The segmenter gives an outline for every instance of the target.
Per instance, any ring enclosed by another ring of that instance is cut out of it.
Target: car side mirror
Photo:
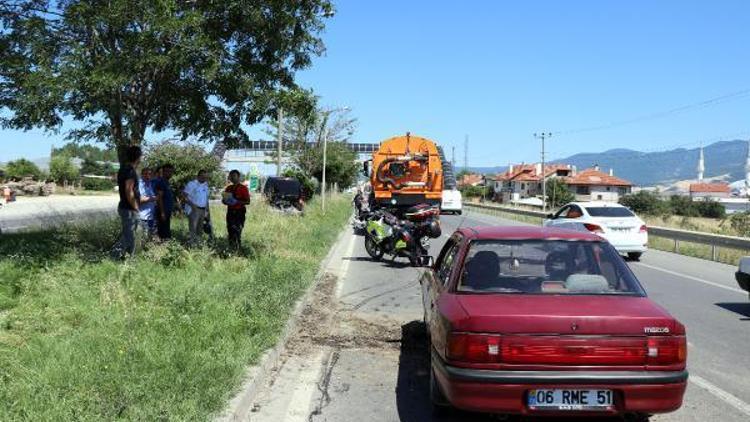
[[[434,269],[435,260],[434,259],[431,255],[424,255],[426,256],[422,256],[419,258],[419,262],[420,266],[425,267],[432,268]]]
[[[546,215],[546,218],[551,220],[556,218],[554,216],[552,213],[550,213]]]

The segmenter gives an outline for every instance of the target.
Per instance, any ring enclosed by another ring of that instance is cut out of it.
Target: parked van
[[[460,191],[456,189],[452,189],[450,190],[444,190],[442,193],[441,212],[443,213],[462,214],[462,195]]]

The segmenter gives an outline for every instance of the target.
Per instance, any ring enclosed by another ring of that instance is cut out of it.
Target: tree
[[[121,162],[126,145],[141,145],[147,129],[157,132],[173,129],[181,139],[220,140],[232,145],[249,138],[244,128],[258,122],[278,105],[284,91],[295,91],[294,72],[310,66],[312,57],[323,53],[324,47],[319,35],[334,10],[330,0],[260,0],[252,1],[113,0],[105,2],[90,0],[22,0],[0,2],[0,108],[7,108],[11,113],[0,120],[3,126],[18,129],[42,128],[51,131],[60,130],[65,114],[80,122],[80,126],[67,132],[68,139],[107,142],[116,148]]]
[[[77,167],[73,164],[71,159],[68,155],[62,154],[57,154],[51,158],[49,172],[51,179],[58,183],[72,182],[78,179],[79,171]]]
[[[657,194],[648,191],[642,190],[634,194],[629,194],[622,197],[619,202],[630,209],[637,214],[656,215],[660,215],[671,212],[670,209],[669,204],[661,199]]]
[[[323,137],[327,137],[326,170],[326,179],[327,185],[337,183],[342,189],[351,186],[356,182],[359,167],[356,162],[357,155],[347,145],[356,131],[357,119],[352,117],[349,109],[326,110],[318,107],[312,109],[298,108],[290,113],[285,113],[283,135],[285,148],[283,153],[290,159],[293,167],[292,172],[299,176],[300,172],[310,177],[314,177],[320,183],[322,179]],[[274,140],[277,136],[278,124],[277,120],[269,120],[266,132]],[[317,98],[312,97],[313,102],[317,102]]]
[[[205,149],[204,145],[194,142],[180,142],[172,140],[165,140],[146,149],[145,165],[152,168],[168,163],[173,165],[175,169],[171,184],[176,190],[180,190],[191,180],[195,178],[199,170],[206,170],[209,178],[209,184],[213,187],[223,187],[226,181],[226,175],[222,169],[220,160]]]
[[[30,176],[36,179],[40,179],[42,175],[42,172],[37,165],[30,161],[24,158],[6,163],[5,170],[5,177],[11,179],[19,179]]]
[[[575,200],[575,196],[570,191],[565,183],[560,179],[556,178],[552,178],[546,181],[546,196],[547,202],[551,207],[556,208],[564,205]]]
[[[54,148],[51,155],[63,154],[73,158],[78,158],[86,160],[108,162],[117,162],[117,154],[115,150],[110,148],[100,148],[94,145],[71,142],[59,148]]]

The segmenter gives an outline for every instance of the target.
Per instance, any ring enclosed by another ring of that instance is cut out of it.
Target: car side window
[[[451,272],[459,247],[458,242],[453,242],[447,250],[438,266],[437,277],[441,284],[444,285],[448,282]]]
[[[567,214],[569,211],[570,210],[570,206],[565,206],[557,212],[557,213],[554,217],[555,219],[560,218],[567,218]]]
[[[579,206],[571,205],[567,213],[567,217],[565,218],[579,218],[583,216],[583,213]]]

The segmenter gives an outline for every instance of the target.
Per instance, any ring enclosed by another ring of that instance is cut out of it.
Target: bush
[[[50,178],[59,184],[66,182],[73,182],[78,179],[79,173],[78,168],[73,164],[70,157],[62,154],[58,154],[51,158],[49,173]]]
[[[732,229],[740,235],[746,237],[750,236],[750,212],[739,212],[731,215],[729,219]]]
[[[640,191],[640,192],[623,196],[620,200],[621,204],[629,208],[634,212],[638,214],[655,215],[659,215],[667,213],[669,208],[665,202],[657,194],[646,191]]]
[[[221,166],[220,159],[207,151],[203,145],[197,143],[185,142],[164,141],[146,149],[145,166],[153,168],[169,163],[173,165],[175,170],[170,185],[176,190],[181,191],[187,183],[195,178],[199,170],[206,170],[208,174],[208,182],[211,187],[224,187],[226,183],[226,176]]]
[[[482,186],[464,186],[458,189],[461,191],[463,197],[467,198],[478,197],[489,197],[489,188]]]
[[[5,168],[5,177],[9,179],[21,179],[25,177],[32,177],[36,180],[40,180],[42,177],[42,171],[32,162],[23,158],[6,163]]]
[[[700,216],[697,205],[689,196],[677,195],[672,195],[669,199],[668,203],[671,214],[687,217],[696,217]]]
[[[314,194],[318,190],[319,184],[316,179],[313,178],[299,169],[288,169],[283,172],[283,177],[291,177],[297,179],[302,184],[303,194],[305,200],[309,200]]]
[[[702,201],[698,202],[694,202],[696,208],[698,213],[701,217],[710,218],[722,219],[726,217],[726,210],[724,206],[718,202],[714,200],[707,200]]]
[[[84,177],[81,184],[84,190],[97,191],[109,191],[114,189],[115,183],[110,179],[103,179],[87,177]]]

